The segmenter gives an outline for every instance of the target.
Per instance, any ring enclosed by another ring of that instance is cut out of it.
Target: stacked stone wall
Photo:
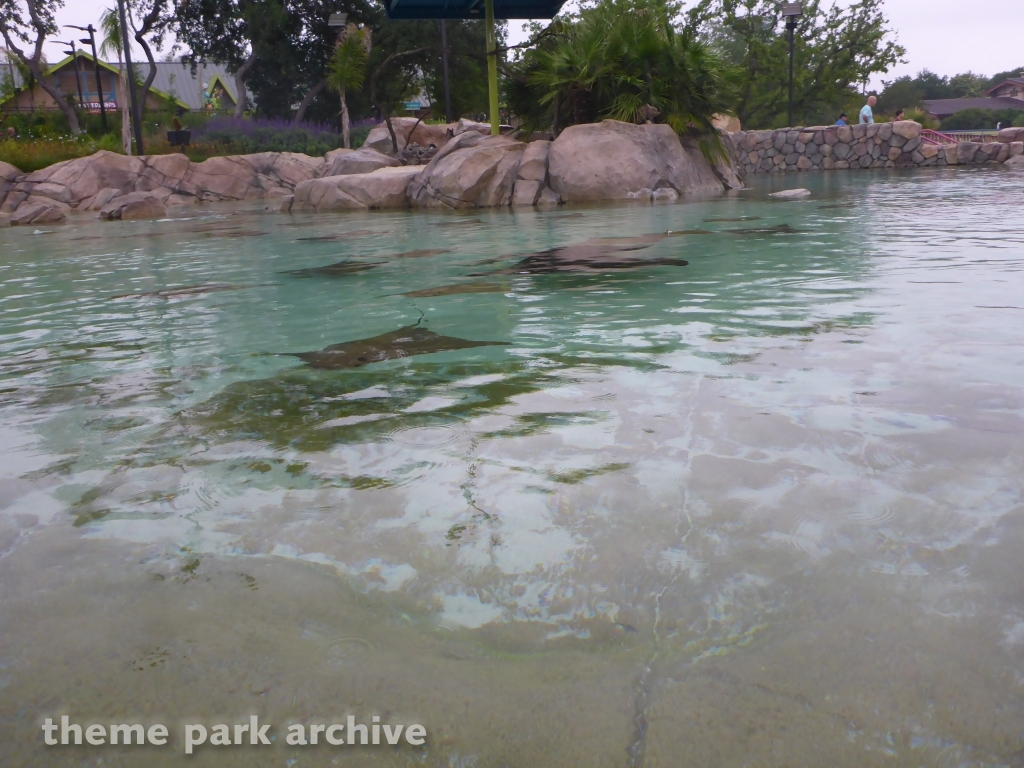
[[[997,164],[1024,153],[1024,142],[963,143],[947,145],[930,144],[922,138],[922,126],[913,120],[866,125],[799,127],[774,130],[738,132],[728,134],[734,145],[737,161],[748,174],[758,173],[806,171]]]

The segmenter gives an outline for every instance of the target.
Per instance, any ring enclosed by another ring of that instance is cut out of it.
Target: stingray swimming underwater
[[[441,335],[422,327],[418,323],[376,336],[332,345],[312,352],[284,353],[297,357],[315,369],[336,370],[355,368],[373,363],[419,355],[485,346],[508,345],[508,342],[492,341],[476,341]]]
[[[617,238],[594,238],[578,244],[560,247],[530,254],[510,267],[489,274],[548,274],[566,272],[593,272],[659,266],[685,266],[689,263],[685,259],[669,258],[645,258],[623,255],[645,249],[667,237],[669,233],[655,233],[640,236]],[[477,273],[470,276],[480,276],[488,273]]]

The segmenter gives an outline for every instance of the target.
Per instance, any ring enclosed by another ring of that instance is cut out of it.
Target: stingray
[[[150,297],[167,299],[199,295],[209,293],[229,291],[265,286],[271,284],[202,284],[198,285],[136,293],[118,295],[110,297],[110,300],[129,298],[145,298]]]
[[[837,209],[851,209],[855,207],[853,204],[830,204],[826,205],[817,206],[819,210]]]
[[[493,283],[474,281],[459,284],[419,290],[398,294],[404,296],[417,298],[422,297],[433,297],[459,294],[504,292],[508,287]]]
[[[770,227],[737,229],[723,230],[726,232],[737,235],[764,235],[787,234],[794,234],[804,232],[794,228],[790,225],[785,223]]]
[[[282,274],[298,277],[330,277],[360,273],[379,266],[381,262],[370,263],[347,260],[343,260],[332,264],[323,266],[283,271]]]
[[[701,229],[690,229],[686,230],[670,230],[666,233],[668,237],[682,236],[687,235],[705,235],[714,234],[711,230]]]
[[[359,236],[374,234],[375,231],[363,229],[328,235],[312,236],[297,238],[297,241],[313,242],[336,241]]]
[[[576,213],[571,213],[559,215],[550,218],[581,218],[585,215],[580,212],[574,212]]]
[[[420,258],[432,256],[450,252],[448,249],[421,249],[417,250],[412,250],[391,255],[390,258]]]
[[[478,218],[458,221],[447,221],[433,222],[432,226],[461,226],[475,224],[483,224],[482,220]]]
[[[531,254],[510,267],[491,274],[548,274],[564,272],[590,272],[669,265],[684,266],[688,264],[686,260],[665,258],[647,259],[632,257],[623,257],[619,255],[645,249],[668,235],[658,233],[630,238],[595,238],[579,244],[555,248]]]
[[[721,222],[738,222],[755,220],[759,220],[762,218],[758,216],[743,216],[741,217],[731,217],[709,218],[702,220],[706,223]]]
[[[373,363],[425,354],[494,345],[508,345],[508,342],[476,341],[440,335],[416,324],[373,337],[331,345],[313,352],[285,353],[299,358],[313,368],[325,370],[338,370],[356,368]]]

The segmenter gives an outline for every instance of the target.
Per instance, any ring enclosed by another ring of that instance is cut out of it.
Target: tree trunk
[[[118,99],[118,102],[121,108],[122,122],[121,131],[124,154],[128,156],[132,156],[132,140],[131,125],[128,107],[128,87],[126,71],[122,61],[119,56],[119,76],[121,88],[121,93]]]
[[[234,78],[236,89],[237,100],[234,112],[234,118],[243,118],[247,97],[245,84],[245,80],[255,64],[257,59],[256,52],[253,51],[235,73]]]
[[[140,116],[148,101],[148,95],[155,78],[157,71],[155,64],[155,60],[151,48],[139,32],[135,37],[145,52],[149,65],[149,73],[141,87],[137,90],[137,94],[140,104]]]
[[[343,138],[343,144],[345,148],[351,148],[350,131],[350,122],[349,113],[345,96],[345,91],[343,87],[339,91],[341,106],[341,118]]]
[[[67,101],[56,86],[49,82],[42,75],[42,71],[37,71],[33,73],[37,82],[53,99],[64,114],[67,117],[71,131],[74,136],[78,136],[81,132],[80,125],[75,110]],[[39,70],[38,64],[30,65]]]
[[[308,91],[304,97],[293,119],[294,124],[302,121],[308,108],[317,95],[321,92],[326,85],[326,80],[321,80]]]
[[[387,125],[393,146],[393,150],[396,156],[398,155],[398,151],[397,139],[391,120],[390,109],[384,110],[386,125]]]
[[[150,70],[148,75],[138,94],[142,108],[147,104],[149,92],[157,72],[155,59],[150,46],[145,38],[151,32],[159,25],[166,23],[161,20],[166,0],[156,0],[149,12],[144,18],[141,26],[135,33],[135,39],[143,49],[146,55]]]

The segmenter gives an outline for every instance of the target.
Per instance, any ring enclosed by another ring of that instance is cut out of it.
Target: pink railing
[[[923,129],[921,132],[921,137],[924,143],[935,145],[946,145],[959,143],[959,139],[945,133],[941,133],[930,129]]]
[[[946,145],[964,142],[989,143],[997,141],[997,131],[952,131],[940,132],[924,128],[921,135],[924,142],[932,144]]]

